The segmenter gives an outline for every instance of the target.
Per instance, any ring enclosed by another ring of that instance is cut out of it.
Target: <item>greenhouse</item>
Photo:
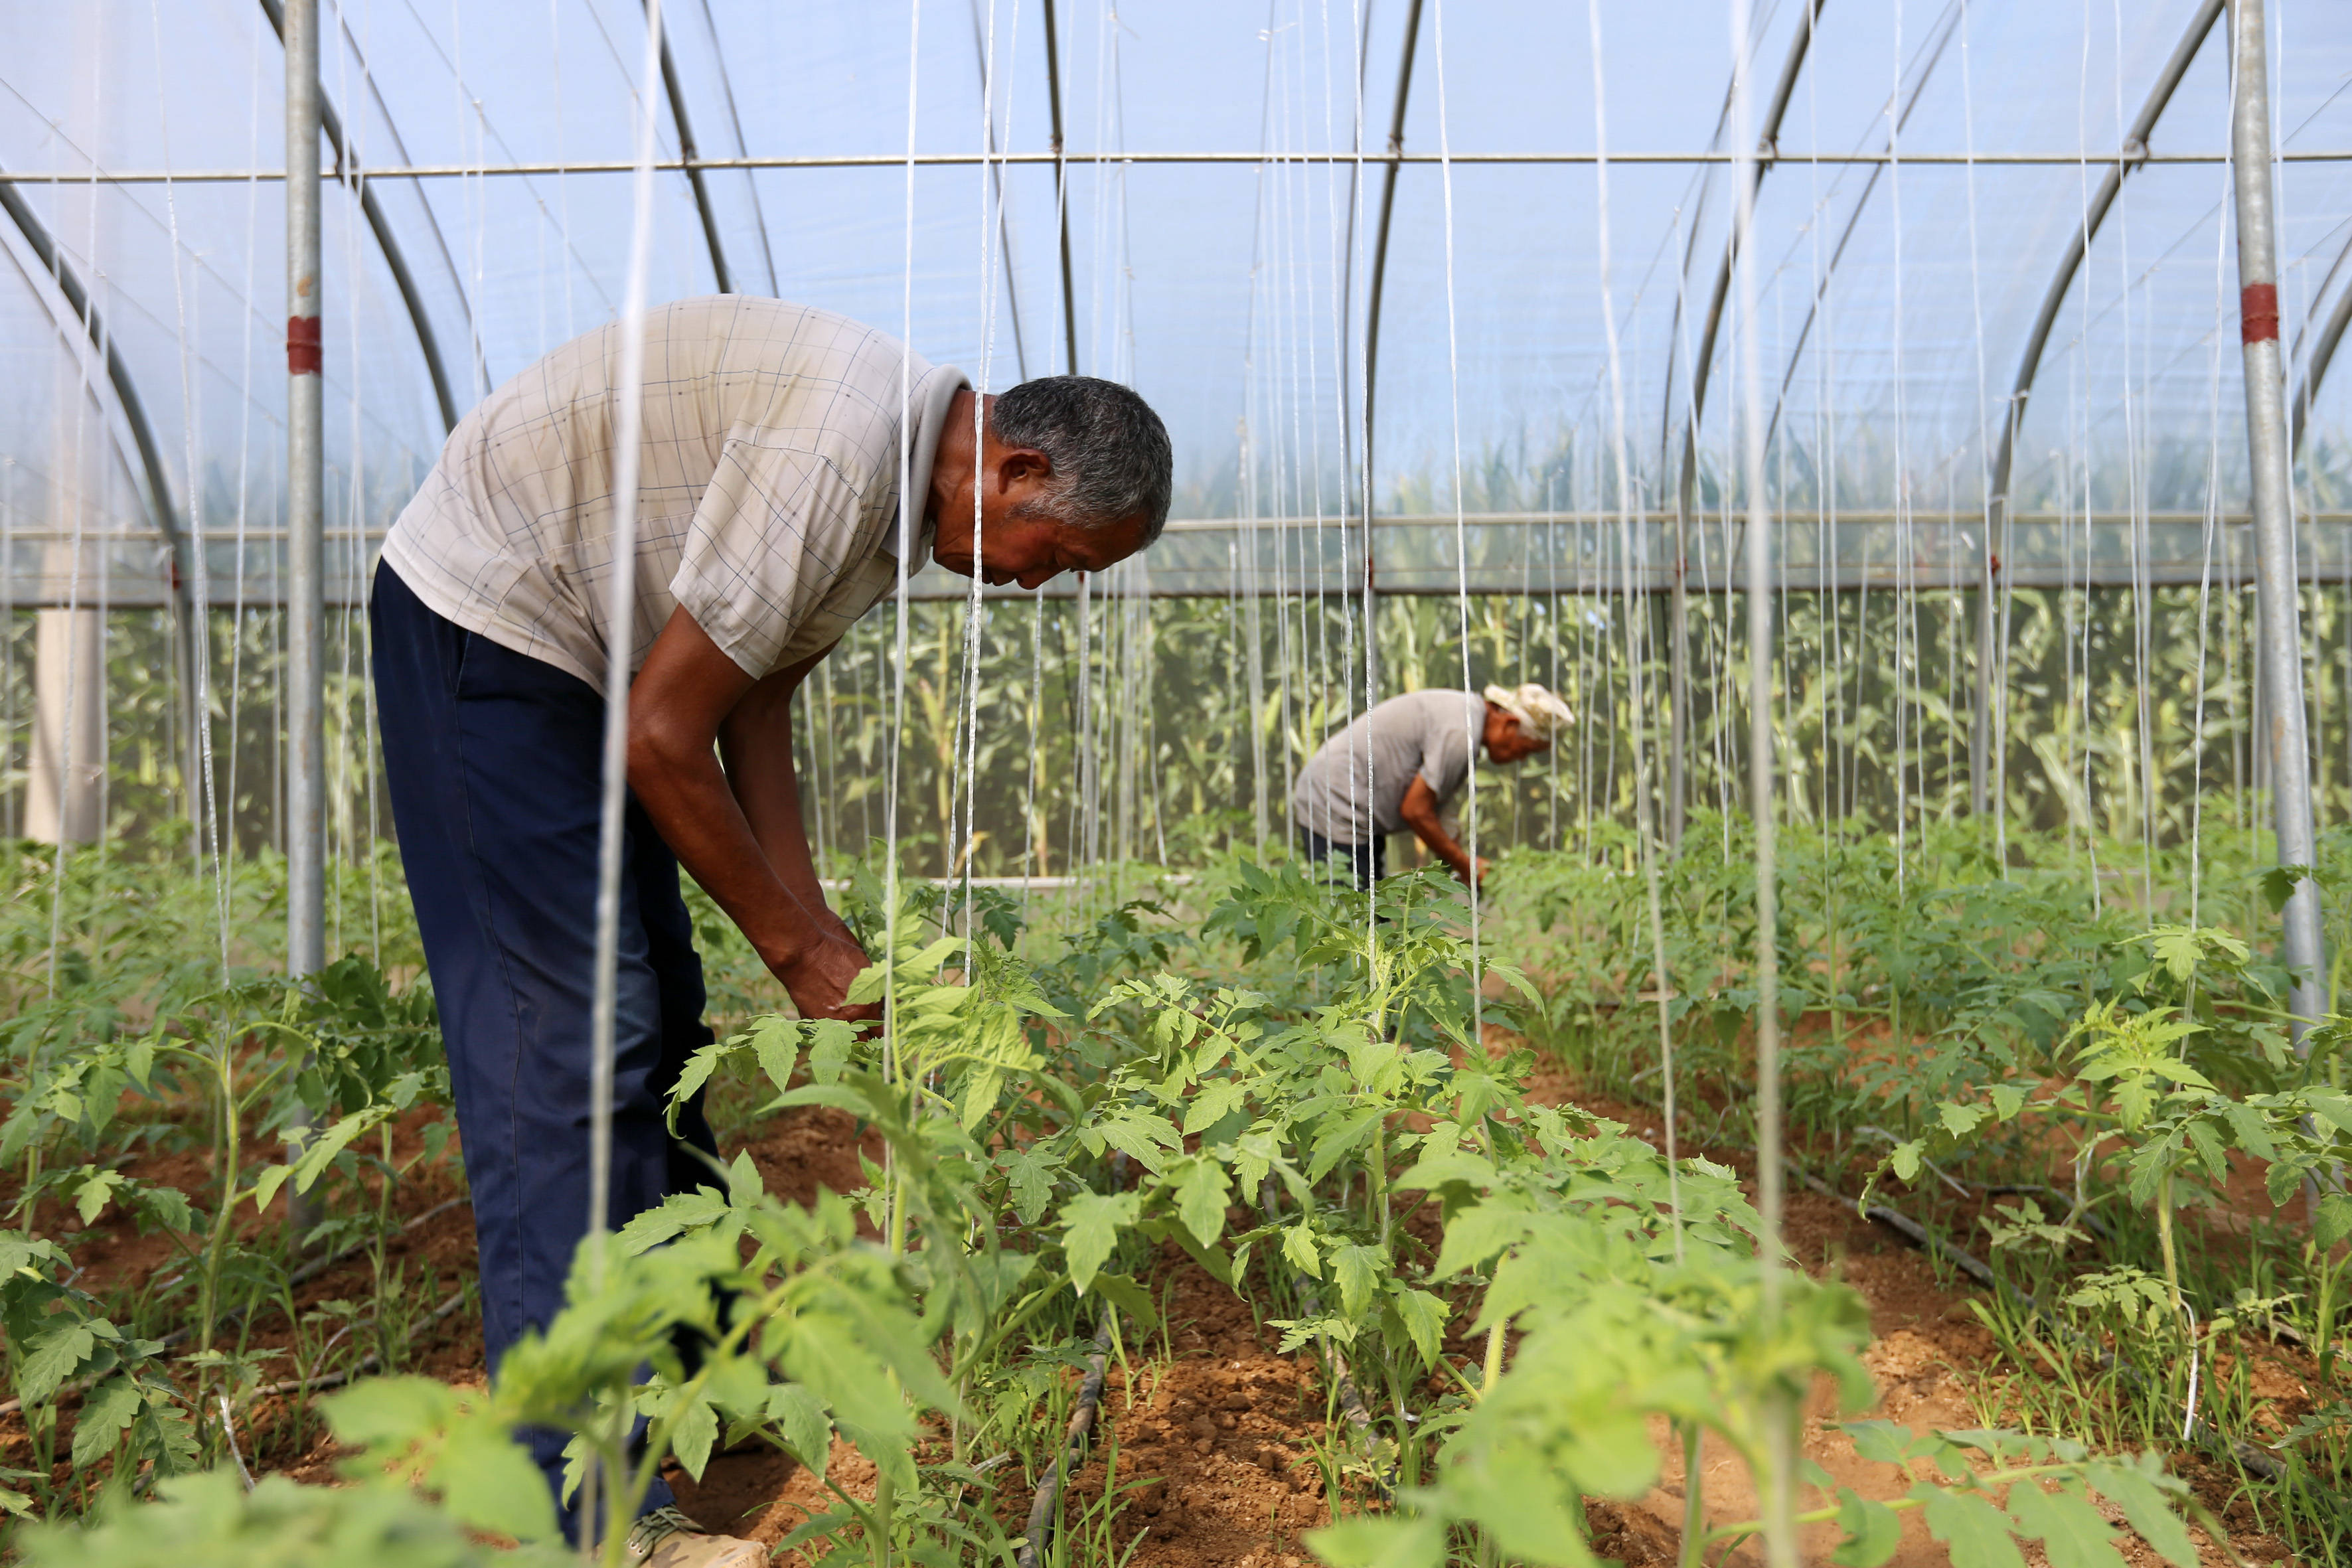
[[[1019,0],[778,6],[711,0],[87,0],[21,15],[0,74],[0,795],[10,895],[0,982],[0,1555],[32,1563],[984,1563],[1029,1568],[2344,1563],[2352,1556],[2352,25],[2310,0],[1528,3]]]

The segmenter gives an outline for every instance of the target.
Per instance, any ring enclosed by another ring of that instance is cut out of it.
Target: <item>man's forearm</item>
[[[735,922],[771,967],[793,958],[805,947],[820,919],[773,866],[736,799],[715,756],[707,747],[680,756],[654,742],[635,742],[631,748],[629,776],[631,787],[682,866]],[[815,891],[814,871],[807,872],[811,889]]]
[[[795,763],[787,747],[772,762],[772,775],[762,791],[753,795],[737,788],[737,797],[753,837],[775,874],[805,909],[819,919],[834,918],[815,865],[802,814]]]
[[[729,788],[760,850],[773,872],[813,917],[833,924],[835,921],[814,864],[803,820],[792,738],[793,693],[806,668],[803,665],[757,686],[719,729],[719,747]]]
[[[1458,872],[1466,870],[1469,861],[1469,855],[1444,830],[1440,821],[1434,818],[1422,820],[1407,819],[1407,825],[1430,851]]]

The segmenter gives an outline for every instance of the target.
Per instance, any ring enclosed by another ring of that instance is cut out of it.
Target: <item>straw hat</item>
[[[1483,692],[1484,700],[1516,718],[1524,731],[1535,739],[1549,741],[1557,730],[1574,723],[1574,714],[1561,700],[1542,685],[1530,682],[1515,689],[1489,684]]]

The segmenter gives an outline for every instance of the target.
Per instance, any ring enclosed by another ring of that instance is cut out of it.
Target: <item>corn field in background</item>
[[[1286,836],[1290,780],[1314,748],[1361,705],[1366,658],[1357,600],[1107,597],[1071,599],[987,605],[974,681],[965,665],[966,605],[927,600],[910,608],[898,827],[917,871],[1051,875],[1103,857],[1190,864],[1208,849]],[[2243,788],[2266,782],[2253,734],[2252,589],[2181,587],[2149,590],[2144,637],[2132,589],[2017,590],[2009,598],[2000,782],[2007,819],[2021,826],[2161,846],[2248,826]],[[1539,594],[1381,597],[1375,663],[1384,692],[1462,686],[1466,683],[1545,681],[1584,718],[1549,754],[1480,780],[1480,834],[1486,844],[1590,849],[1596,824],[1633,822],[1636,735],[1663,791],[1668,679],[1664,596],[1624,597]],[[1973,593],[1790,593],[1779,596],[1774,726],[1787,815],[1881,830],[1966,814],[1976,610]],[[886,830],[895,617],[877,611],[810,678],[798,710],[800,773],[820,851],[856,855]],[[108,618],[108,819],[118,836],[139,836],[187,815],[188,750],[167,616],[157,611],[116,611]],[[277,710],[283,637],[274,610],[212,616],[212,789],[227,847],[273,845],[283,773]],[[1689,805],[1721,809],[1742,798],[1747,727],[1742,600],[1692,595]],[[330,615],[327,668],[331,846],[348,863],[390,826],[372,735],[363,628],[341,611]],[[2343,585],[2305,588],[2305,660],[2322,823],[2352,814],[2352,623]],[[30,753],[32,614],[17,612],[0,654],[0,832],[19,833]],[[2221,820],[2198,820],[2200,793],[2227,801]]]

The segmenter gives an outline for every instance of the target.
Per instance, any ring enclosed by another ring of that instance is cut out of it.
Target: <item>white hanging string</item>
[[[962,876],[969,973],[976,925],[971,875],[979,840],[976,812],[980,731],[978,709],[984,609],[982,503],[985,490],[985,395],[991,384],[997,279],[991,192],[996,166],[986,154],[994,142],[995,44],[995,2],[989,0],[982,66],[981,100],[982,159],[979,166],[978,273],[983,313],[981,361],[972,405],[971,572],[967,589],[963,644],[964,679],[961,720],[965,742],[954,750],[963,774],[963,825],[960,838],[950,813],[943,868],[950,878]],[[914,505],[914,497],[902,495],[902,510]]]
[[[613,563],[607,589],[605,700],[592,1026],[590,1238],[600,1241],[606,1229],[610,1198],[615,1010],[627,776],[627,710],[636,636],[636,552],[646,355],[645,323],[653,223],[653,163],[660,79],[661,0],[647,0],[644,61],[635,102],[636,168],[633,186],[633,223],[623,306],[619,320],[618,395],[614,418],[612,514]],[[600,1245],[591,1249],[591,1270],[601,1279],[604,1250]]]
[[[2095,578],[2092,476],[2087,459],[2090,382],[2086,360],[2091,317],[2090,266],[2077,267],[2081,326],[2069,369],[2074,394],[2069,402],[2070,477],[2080,484],[2074,498],[2078,501],[2084,583],[2078,626],[2081,692],[2080,784],[2094,910],[2103,909],[2098,861],[2098,830],[2092,792],[2092,762],[2095,747],[2092,727],[2091,628],[2095,616]],[[2087,124],[2091,20],[2090,0],[2084,0],[2081,21],[2084,44],[2078,66],[2078,146],[2087,151],[2077,163],[2080,233],[2090,234]]]
[[[191,811],[197,829],[194,852],[201,875],[208,857],[215,889],[215,936],[224,979],[230,965],[228,911],[225,900],[214,774],[208,625],[210,596],[205,535],[204,487],[197,452],[202,416],[200,388],[194,363],[195,350],[183,261],[175,189],[167,165],[163,193],[176,312],[183,416],[187,535],[192,541],[192,605],[185,634],[192,682],[190,721],[199,775],[188,784]],[[164,54],[160,0],[151,0],[151,29],[154,47],[162,146],[172,147],[167,110],[168,95],[163,77]]]
[[[1752,59],[1748,0],[1733,0],[1731,44],[1734,53],[1732,136],[1738,162],[1735,270],[1739,307],[1736,335],[1745,419],[1741,432],[1748,639],[1750,805],[1754,830],[1757,914],[1757,1185],[1762,1226],[1762,1307],[1768,1335],[1778,1324],[1783,1290],[1782,1198],[1776,859],[1770,675],[1771,597],[1757,283],[1753,245],[1758,163],[1750,99]],[[1767,1429],[1768,1475],[1763,1488],[1766,1557],[1772,1568],[1796,1568],[1799,1562],[1791,1509],[1794,1478],[1795,1410],[1778,1411]]]
[[[899,375],[898,508],[895,567],[893,696],[887,734],[885,891],[885,963],[896,963],[899,921],[899,811],[909,636],[908,584],[916,537],[912,520],[919,500],[911,494],[912,388],[911,356],[915,230],[915,162],[918,125],[921,0],[910,0],[906,164],[904,168],[901,361]],[[887,1082],[898,1082],[898,1064],[895,1036],[896,984],[883,986],[883,1074]],[[891,1214],[890,1235],[897,1237],[898,1215]],[[894,1161],[886,1146],[886,1177]],[[896,1179],[889,1179],[889,1189],[895,1195]]]
[[[1457,607],[1464,689],[1476,690],[1472,679],[1465,501],[1461,454],[1459,342],[1454,248],[1454,210],[1445,65],[1443,0],[1432,3],[1433,58],[1437,94],[1437,117],[1443,198],[1452,491],[1454,503]],[[1482,737],[1475,710],[1465,709],[1467,755],[1466,853],[1469,863],[1466,884],[1471,946],[1469,975],[1474,1046],[1483,1042],[1483,969],[1480,921],[1481,890],[1478,881],[1480,831],[1477,771]]]
[[[1363,711],[1367,714],[1379,704],[1377,586],[1373,524],[1376,509],[1374,478],[1370,466],[1369,266],[1368,247],[1351,247],[1348,298],[1367,300],[1362,328],[1340,363],[1353,364],[1356,376],[1353,404],[1356,418],[1353,450],[1362,465],[1360,476],[1350,473],[1341,485],[1342,505],[1352,489],[1360,519],[1362,567],[1359,601],[1362,629]],[[1349,240],[1353,239],[1356,215],[1364,211],[1365,186],[1363,73],[1360,68],[1350,72],[1353,87],[1350,128]],[[1366,879],[1366,944],[1369,975],[1378,973],[1379,890],[1376,879]],[[1366,743],[1360,770],[1348,758],[1351,813],[1358,801],[1370,802],[1372,793],[1370,746]],[[1360,62],[1364,58],[1368,0],[1350,0],[1350,60]],[[1342,321],[1342,331],[1358,332],[1356,321]]]
[[[2153,659],[2148,624],[2152,609],[2146,467],[2143,450],[2145,398],[2134,396],[2133,366],[2143,349],[2135,330],[2130,257],[2131,202],[2119,197],[2116,203],[2116,258],[2122,346],[2121,393],[2133,608],[2133,656],[2139,822],[2142,852],[2141,909],[2154,910],[2155,834],[2162,786],[2156,770],[2153,735],[2154,711],[2151,679]],[[2123,67],[2126,33],[2121,0],[2112,0],[2114,43],[2113,114],[2116,143],[2120,146],[2125,128]]]
[[[51,864],[50,916],[45,970],[45,995],[55,996],[64,918],[68,809],[74,781],[72,767],[77,755],[78,681],[104,677],[103,644],[99,673],[79,670],[79,638],[68,635],[64,707],[53,760],[56,773],[57,832]],[[72,335],[79,372],[71,447],[72,478],[69,485],[60,485],[52,472],[52,495],[71,497],[71,521],[68,530],[68,626],[72,625],[82,606],[84,557],[87,548],[87,503],[81,493],[89,399],[103,372],[110,325],[94,343],[87,331]],[[89,158],[83,257],[97,260],[98,163]],[[86,311],[97,315],[99,291],[108,287],[106,272],[93,265],[87,286]],[[64,251],[53,248],[51,286],[63,293]],[[93,121],[102,110],[105,72],[92,76]],[[104,58],[105,14],[101,9],[93,26],[95,54]],[[169,496],[156,496],[156,506],[169,508]],[[102,806],[100,824],[101,844],[106,824]],[[110,324],[114,315],[110,308],[100,319]],[[102,622],[105,606],[101,592],[99,607]]]
[[[2208,340],[2208,444],[2200,568],[2197,599],[2197,647],[2193,682],[2195,696],[2189,746],[2192,767],[2189,856],[2189,923],[2193,928],[2200,924],[2203,812],[2202,784],[2206,732],[2206,679],[2214,551],[2221,527],[2221,364],[2228,324],[2227,254],[2230,227],[2224,205],[2217,203],[2214,215],[2213,321]],[[2219,175],[2226,199],[2232,172],[2225,166]],[[2229,96],[2234,109],[2237,76],[2232,71]]]
[[[1993,495],[1979,227],[1971,47],[1968,0],[1960,0],[1959,31],[1966,209],[1970,293],[1979,501],[1979,563],[2000,561],[1992,536]],[[1976,717],[1985,737],[1980,763],[1988,773],[1985,803],[1993,818],[1998,871],[2005,880],[2008,871],[2000,767],[1997,760],[2006,750],[2006,735],[2000,723],[2001,709],[1994,668],[1979,670],[1976,686],[1984,698],[1984,711]],[[2002,567],[1991,563],[1979,573],[1980,616],[1990,622],[1995,615],[1990,599],[1998,590],[2006,600],[2006,588],[1995,588]],[[1979,645],[1978,657],[1998,667],[1995,649]]]
[[[379,837],[374,685],[365,675],[373,668],[371,630],[366,607],[369,568],[367,543],[368,497],[362,388],[365,366],[358,295],[367,275],[359,228],[347,207],[342,226],[346,271],[355,305],[346,311],[351,395],[351,455],[343,567],[348,590],[343,607],[341,659],[343,679],[339,717],[345,742],[338,750],[337,764],[344,777],[337,805],[345,821],[344,856],[334,862],[339,889],[350,861],[362,862],[368,897],[369,950],[380,966],[383,961],[382,936],[383,888],[378,857],[373,852]],[[355,174],[349,198],[353,208],[363,201],[367,179],[363,126],[356,122],[346,129],[348,154]],[[349,51],[337,49],[340,96],[351,102]],[[364,838],[352,798],[355,761],[365,826]],[[341,928],[345,900],[339,897],[333,905],[338,947],[344,945]],[[356,725],[350,707],[355,686],[361,706]],[[362,679],[353,680],[354,650],[360,655]]]
[[[1671,984],[1664,930],[1644,727],[1650,711],[1643,692],[1643,652],[1632,644],[1637,621],[1637,599],[1633,570],[1634,492],[1629,460],[1619,336],[1612,293],[1604,54],[1600,0],[1587,0],[1594,111],[1596,192],[1595,224],[1601,300],[1610,386],[1612,450],[1615,473],[1624,613],[1627,620],[1629,738],[1633,749],[1636,829],[1650,928],[1664,1103],[1663,1119],[1675,1257],[1681,1260],[1684,1244],[1677,1152],[1676,1088],[1671,1023]]]
[[[234,834],[241,731],[243,654],[246,637],[251,458],[253,349],[258,335],[250,321],[241,335],[242,359],[239,374],[239,426],[237,454],[237,486],[234,515],[235,561],[228,673],[227,754],[224,785],[228,822],[225,831]],[[253,27],[249,85],[249,157],[257,168],[260,155],[262,28]],[[255,290],[259,180],[247,180],[242,298],[250,302]],[[225,860],[219,892],[225,926],[233,904],[233,878],[236,856]]]
[[[1918,668],[1917,560],[1912,517],[1905,353],[1905,276],[1900,139],[1904,120],[1904,6],[1896,0],[1892,36],[1892,87],[1886,102],[1893,305],[1891,325],[1894,447],[1894,470],[1891,477],[1897,577],[1893,668],[1895,729],[1895,884],[1899,897],[1906,885],[1912,758],[1909,746],[1916,743],[1916,727],[1911,722],[1913,688],[1924,684],[1926,670]],[[1916,762],[1924,793],[1926,757],[1923,744]]]

